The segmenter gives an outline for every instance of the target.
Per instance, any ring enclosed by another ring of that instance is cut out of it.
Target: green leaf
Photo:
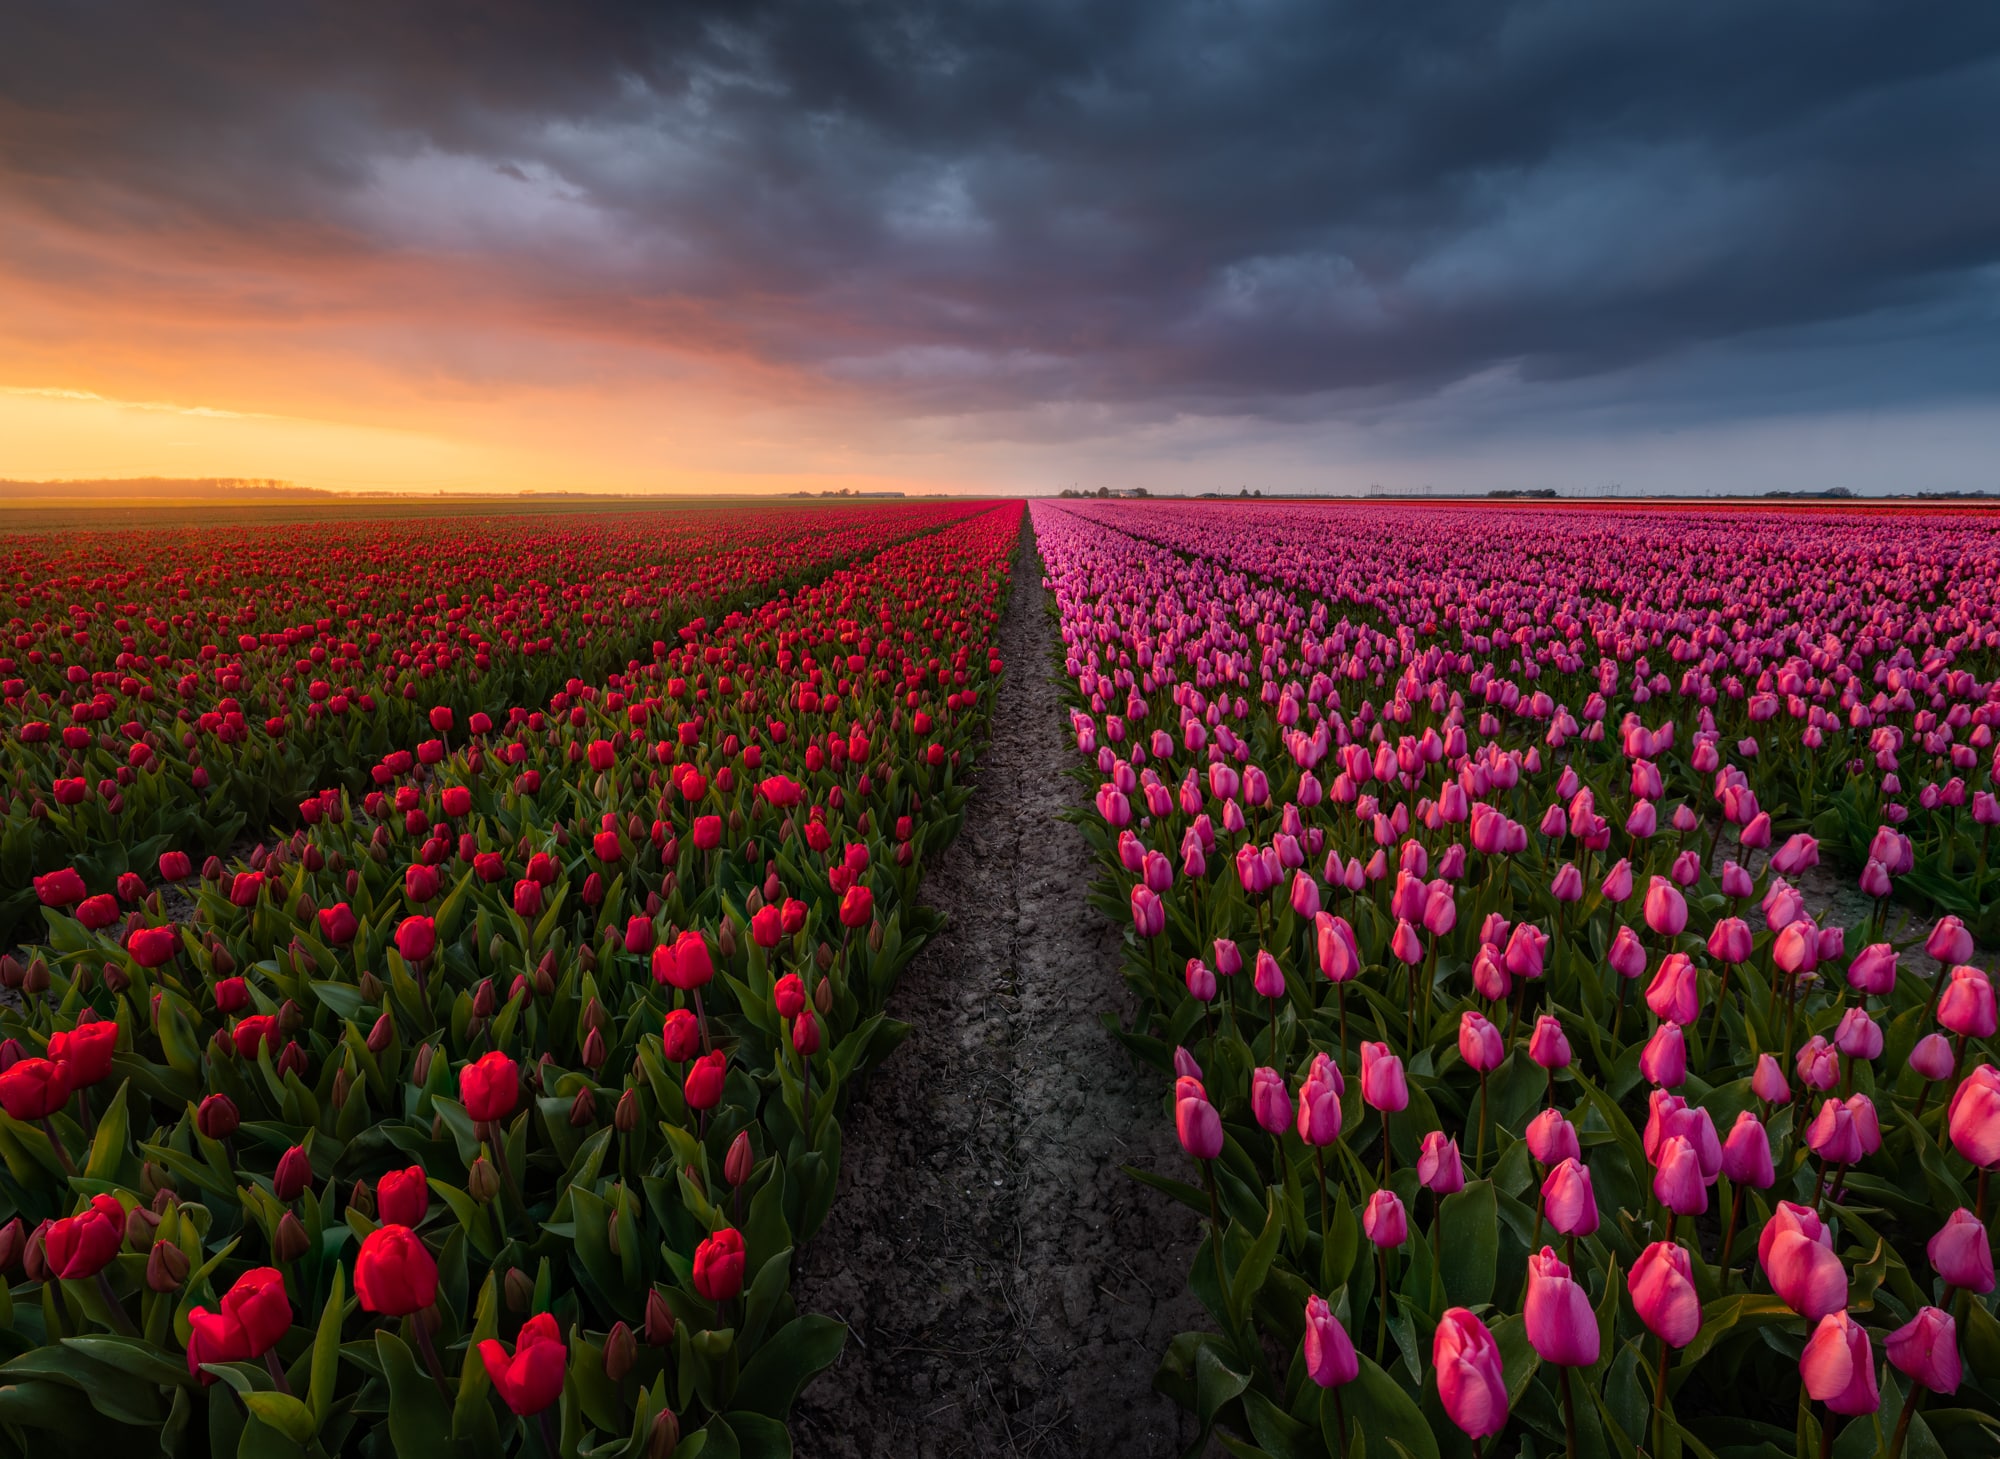
[[[378,1356],[390,1390],[388,1428],[397,1454],[416,1456],[442,1455],[451,1451],[451,1413],[431,1376],[421,1368],[405,1343],[395,1334],[379,1329],[375,1337]]]
[[[1415,1400],[1384,1370],[1368,1356],[1357,1354],[1361,1368],[1356,1380],[1341,1390],[1350,1425],[1357,1424],[1373,1443],[1376,1439],[1399,1444],[1417,1459],[1440,1459],[1437,1441]]]
[[[755,1411],[777,1419],[785,1419],[805,1382],[837,1360],[844,1346],[847,1330],[844,1324],[817,1314],[807,1314],[791,1321],[771,1336],[743,1366],[736,1393]]]
[[[1440,1271],[1448,1301],[1455,1305],[1473,1307],[1493,1300],[1499,1253],[1497,1198],[1490,1180],[1473,1181],[1444,1199],[1440,1219],[1443,1223]]]
[[[84,1172],[85,1177],[103,1180],[115,1180],[128,1155],[129,1118],[127,1108],[129,1081],[122,1082],[101,1116]]]
[[[313,1344],[308,1397],[316,1428],[325,1423],[332,1406],[337,1385],[344,1303],[344,1267],[336,1262],[331,1280],[329,1293],[323,1308]]]
[[[313,1411],[294,1395],[273,1391],[253,1391],[240,1394],[245,1407],[252,1415],[298,1445],[312,1438],[316,1428]]]

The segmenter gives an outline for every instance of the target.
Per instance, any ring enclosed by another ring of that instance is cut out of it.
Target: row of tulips
[[[1698,776],[1713,775],[1725,760],[1738,791],[1718,809],[1758,847],[1763,804],[1813,833],[1869,897],[1897,896],[1961,918],[1989,944],[2000,942],[2000,862],[1991,853],[2000,810],[1991,777],[2000,761],[2000,709],[1986,691],[2000,669],[2000,525],[1990,511],[1636,507],[1582,512],[1561,508],[1413,508],[1353,503],[1275,506],[1255,515],[1171,503],[1117,518],[1124,530],[1283,591],[1249,596],[1235,643],[1195,642],[1196,671],[1255,672],[1274,704],[1286,680],[1349,680],[1378,689],[1406,663],[1405,642],[1458,658],[1469,712],[1528,716],[1561,741],[1604,733],[1610,700],[1683,722],[1705,709],[1717,733],[1711,756],[1691,737],[1678,747]],[[1169,625],[1158,646],[1190,640],[1189,631]],[[1311,690],[1301,685],[1294,696],[1305,714]]]
[[[881,1013],[891,983],[934,924],[912,899],[923,861],[953,834],[1001,665],[991,646],[1022,516],[1017,504],[991,507],[748,611],[692,628],[653,661],[471,727],[435,707],[436,753],[388,756],[365,796],[330,790],[300,808],[304,826],[231,867],[168,853],[156,870],[194,899],[192,922],[168,923],[158,884],[96,894],[69,868],[37,878],[48,943],[0,967],[23,1001],[0,1017],[0,1454],[39,1454],[63,1437],[192,1454],[788,1455],[785,1417],[800,1386],[840,1352],[842,1325],[794,1310],[791,1251],[819,1226],[835,1193],[846,1090],[907,1031]]]
[[[967,515],[966,506],[902,504],[857,508],[679,509],[643,513],[321,524],[308,533],[270,527],[32,534],[0,539],[0,581],[13,599],[0,646],[0,943],[35,918],[29,876],[69,865],[103,892],[125,871],[144,872],[164,848],[211,853],[275,822],[291,825],[294,804],[328,785],[361,789],[370,762],[422,738],[432,708],[451,708],[459,722],[541,702],[570,683],[595,683],[664,645],[686,621],[720,615]]]
[[[1199,1180],[1134,1170],[1207,1218],[1189,1281],[1217,1328],[1176,1339],[1157,1380],[1235,1455],[1543,1453],[1712,1456],[1990,1454],[2000,1442],[2000,1325],[1994,1315],[1988,1172],[2000,1159],[1994,991],[1960,919],[1916,920],[1882,902],[1845,926],[1799,889],[1818,877],[1819,841],[1790,806],[1753,790],[1710,705],[1618,694],[1619,640],[1569,637],[1530,693],[1498,692],[1500,666],[1441,646],[1436,620],[1412,621],[1402,568],[1361,576],[1337,537],[1320,551],[1344,572],[1332,604],[1242,573],[1231,554],[1279,521],[1258,508],[1073,510],[1036,503],[1036,523],[1075,690],[1072,726],[1094,802],[1080,817],[1106,873],[1092,896],[1128,930],[1126,972],[1142,1006],[1127,1043],[1174,1079],[1173,1120]],[[1507,565],[1466,533],[1442,566],[1435,534],[1424,567],[1500,619],[1580,570],[1556,549]],[[1991,679],[1952,689],[1988,726]],[[1617,580],[1635,603],[1658,603],[1668,586]]]

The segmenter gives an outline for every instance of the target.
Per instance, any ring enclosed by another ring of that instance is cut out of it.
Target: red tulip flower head
[[[512,1353],[499,1339],[486,1339],[479,1344],[479,1357],[495,1390],[511,1412],[524,1417],[542,1413],[560,1398],[564,1385],[568,1356],[556,1319],[546,1311],[532,1315],[522,1327]]]

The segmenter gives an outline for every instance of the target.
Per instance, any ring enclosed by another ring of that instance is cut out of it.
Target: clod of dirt
[[[1096,868],[1078,831],[1055,817],[1071,803],[1059,690],[1051,678],[1055,637],[1030,529],[1025,528],[1001,640],[1008,671],[963,831],[922,885],[922,898],[950,921],[907,972],[889,1010],[915,1029],[849,1111],[840,1190],[829,1221],[801,1256],[795,1291],[802,1308],[839,1316],[853,1331],[842,1360],[803,1394],[792,1421],[799,1452],[814,1459],[1014,1454],[1132,1459],[1179,1453],[1194,1437],[1193,1423],[1150,1385],[1173,1334],[1210,1324],[1184,1286],[1197,1238],[1195,1215],[1129,1178],[1120,1165],[1172,1170],[1181,1158],[1157,1079],[1136,1067],[1099,1021],[1103,1011],[1128,1012],[1114,929],[1084,901]]]

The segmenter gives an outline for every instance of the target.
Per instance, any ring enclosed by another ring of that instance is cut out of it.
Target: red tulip
[[[127,1217],[125,1209],[115,1196],[98,1194],[80,1214],[49,1223],[44,1240],[44,1257],[52,1275],[68,1280],[92,1278],[114,1259],[123,1243]]]
[[[514,1111],[519,1099],[519,1070],[515,1060],[502,1051],[493,1050],[461,1069],[459,1077],[461,1100],[469,1116],[476,1122],[487,1122],[506,1119]]]
[[[698,1021],[693,1013],[684,1009],[674,1009],[666,1015],[663,1028],[663,1049],[666,1059],[676,1063],[682,1063],[693,1057],[700,1047],[701,1040]]]
[[[733,1228],[724,1227],[702,1241],[697,1248],[694,1260],[693,1279],[697,1294],[711,1302],[723,1302],[735,1298],[741,1291],[744,1283],[745,1253],[742,1235]]]
[[[428,1210],[429,1198],[427,1177],[423,1166],[418,1165],[399,1170],[389,1171],[382,1176],[376,1189],[379,1216],[384,1223],[414,1228],[421,1224]]]
[[[0,1105],[13,1119],[30,1122],[45,1119],[65,1106],[72,1091],[68,1070],[59,1063],[39,1058],[22,1058],[0,1073]]]
[[[726,1060],[723,1050],[714,1050],[693,1061],[684,1081],[684,1096],[689,1108],[699,1111],[712,1109],[721,1102],[726,1072]]]
[[[411,1228],[397,1224],[384,1224],[365,1237],[356,1258],[354,1276],[356,1294],[364,1310],[391,1317],[404,1317],[429,1307],[435,1299],[439,1275],[434,1259]]]
[[[848,888],[840,902],[838,916],[843,926],[853,930],[871,925],[873,917],[873,899],[871,890],[865,885],[857,884]]]
[[[432,955],[436,945],[435,923],[431,917],[418,915],[404,918],[397,927],[395,940],[398,951],[407,963],[420,963]]]
[[[481,1341],[478,1352],[492,1385],[510,1411],[523,1417],[539,1414],[557,1402],[564,1388],[568,1354],[554,1316],[546,1311],[532,1315],[522,1327],[511,1355],[505,1344],[492,1338]]]
[[[105,1080],[111,1074],[111,1063],[118,1039],[118,1024],[108,1021],[98,1021],[51,1034],[48,1046],[49,1057],[65,1067],[71,1089],[88,1088]]]

